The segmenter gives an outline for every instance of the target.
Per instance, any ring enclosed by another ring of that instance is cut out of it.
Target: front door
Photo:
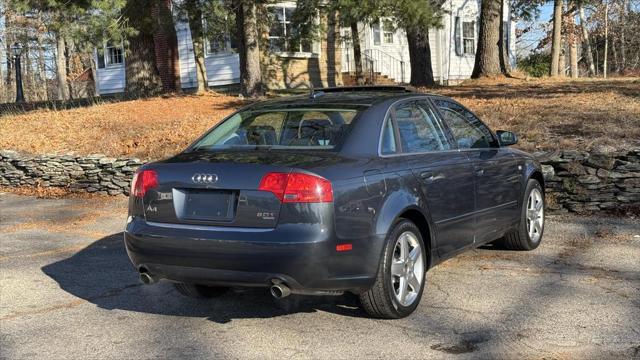
[[[414,174],[414,182],[420,189],[423,197],[421,203],[426,213],[430,214],[432,223],[435,227],[435,237],[438,254],[443,257],[474,243],[474,167],[467,154],[454,149],[444,128],[427,99],[420,101],[409,101],[398,105],[393,113],[399,139],[399,145],[404,158]]]
[[[476,242],[480,243],[496,239],[501,236],[514,225],[518,218],[518,195],[520,191],[520,178],[515,159],[507,148],[501,148],[494,134],[472,113],[461,105],[451,100],[434,97],[434,101],[441,113],[447,126],[452,132],[459,149],[465,152],[473,162],[476,181],[475,182],[476,204],[475,209],[476,235]]]

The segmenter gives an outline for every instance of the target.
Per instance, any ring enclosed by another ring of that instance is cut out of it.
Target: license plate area
[[[205,221],[230,221],[234,219],[236,206],[236,192],[232,191],[222,190],[174,189],[174,199],[177,218],[184,220]]]

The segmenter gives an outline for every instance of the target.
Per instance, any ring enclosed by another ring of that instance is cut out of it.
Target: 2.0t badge
[[[196,173],[191,178],[194,183],[205,184],[213,184],[217,182],[218,181],[218,177],[216,174],[212,174]]]

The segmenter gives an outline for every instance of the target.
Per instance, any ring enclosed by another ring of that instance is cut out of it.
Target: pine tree
[[[77,0],[73,1],[61,0],[5,0],[6,9],[11,13],[30,18],[38,22],[38,32],[45,32],[53,41],[55,60],[58,98],[64,100],[68,99],[70,95],[67,73],[69,48],[73,45],[74,50],[90,55],[96,47],[101,48],[104,42],[109,41],[116,43],[122,43],[124,38],[133,31],[122,18],[122,10],[127,0]],[[23,40],[23,45],[28,46],[29,42]],[[33,17],[33,13],[38,13],[38,17]]]
[[[164,90],[156,64],[155,44],[153,35],[157,25],[156,20],[152,15],[152,11],[158,4],[158,0],[128,0],[124,10],[124,15],[131,27],[135,29],[135,33],[127,37],[127,48],[125,66],[126,81],[125,90],[125,94],[130,97],[152,96],[160,93]]]
[[[501,61],[501,52],[502,46],[499,45],[502,38],[500,34],[502,19],[502,0],[482,0],[479,27],[479,35],[477,48],[474,67],[471,78],[478,78],[487,76],[506,75],[507,71],[505,67],[504,60]]]
[[[258,0],[242,0],[236,2],[235,7],[236,30],[238,35],[241,81],[241,94],[248,97],[256,97],[264,94],[264,85],[262,75],[260,60],[260,33],[258,27],[257,10],[258,4]]]
[[[385,12],[390,14],[397,23],[397,26],[405,31],[408,43],[411,67],[411,74],[410,85],[418,87],[435,85],[431,60],[431,51],[429,41],[429,29],[441,27],[442,19],[442,2],[435,0],[407,0],[387,1]]]

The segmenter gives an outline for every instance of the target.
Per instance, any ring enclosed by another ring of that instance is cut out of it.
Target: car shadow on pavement
[[[179,294],[168,281],[164,281],[148,286],[142,285],[138,278],[138,274],[130,262],[125,250],[122,233],[116,233],[98,240],[70,257],[42,267],[42,271],[58,283],[61,289],[75,296],[94,304],[103,309],[113,309],[162,315],[193,317],[205,317],[217,323],[227,323],[234,319],[253,318],[270,318],[300,312],[309,312],[323,311],[353,317],[366,317],[365,312],[360,308],[356,295],[348,294],[340,296],[291,296],[284,300],[275,301],[269,294],[268,288],[231,291],[217,298],[203,300],[187,298]]]

